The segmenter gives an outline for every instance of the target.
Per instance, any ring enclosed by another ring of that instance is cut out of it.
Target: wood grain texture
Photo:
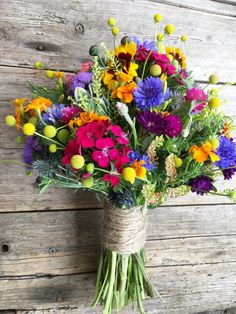
[[[222,309],[228,308],[235,305],[236,297],[236,287],[231,278],[235,277],[235,263],[227,263],[207,265],[189,266],[179,266],[150,268],[149,273],[153,282],[158,289],[165,301],[165,304],[158,299],[145,300],[144,304],[148,314],[166,313],[170,314],[185,313],[183,314],[196,313],[196,310],[200,311]],[[9,279],[5,279],[1,280],[0,291],[1,299],[0,308],[17,309],[21,308],[34,309],[45,309],[55,307],[76,307],[79,313],[102,313],[99,308],[95,310],[90,308],[90,305],[93,297],[94,289],[95,273],[89,273],[87,274],[76,274],[68,276],[42,277],[32,277]],[[135,310],[127,309],[122,313],[137,313]],[[174,277],[174,281],[169,280]]]
[[[0,276],[23,276],[34,275],[39,276],[47,274],[54,275],[63,275],[95,271],[98,257],[100,241],[100,233],[103,211],[92,209],[91,210],[27,213],[1,214],[0,228],[1,232],[0,239]],[[212,264],[234,262],[236,268],[236,206],[219,206],[189,207],[159,208],[151,211],[149,218],[147,242],[146,246],[148,267],[157,267],[164,266]],[[203,221],[212,220],[210,226]],[[8,245],[9,251],[3,250]],[[232,278],[232,281],[236,282],[236,278]]]
[[[236,22],[235,15],[236,9],[235,5],[210,1],[204,1],[204,8],[209,13],[196,10],[201,5],[199,0],[196,5],[190,5],[194,10],[179,6],[180,1],[164,1],[160,3],[155,1],[139,0],[128,1],[118,0],[112,2],[102,0],[89,2],[84,0],[66,2],[61,0],[56,2],[44,0],[40,1],[1,0],[2,12],[0,26],[0,65],[6,65],[26,67],[31,67],[36,58],[50,67],[59,67],[69,70],[77,69],[80,62],[88,58],[88,50],[91,45],[101,40],[111,42],[111,36],[105,20],[113,14],[121,26],[121,37],[128,31],[133,34],[146,37],[153,33],[152,15],[157,11],[163,14],[166,23],[171,21],[176,27],[176,35],[171,37],[170,44],[176,43],[177,35],[181,35],[187,31],[189,36],[188,48],[190,52],[189,63],[197,79],[204,80],[217,69],[222,81],[236,80],[236,65],[233,57],[235,50],[235,32]],[[226,11],[230,12],[230,16],[221,15]],[[171,11],[171,20],[169,14]]]
[[[236,64],[234,59],[236,44],[236,0],[207,0],[203,1],[171,0],[105,0],[91,1],[79,0],[59,1],[35,0],[0,0],[0,121],[11,111],[11,99],[29,95],[25,84],[27,80],[34,80],[41,84],[45,84],[44,74],[33,69],[33,63],[38,59],[48,67],[54,67],[69,71],[77,70],[81,62],[87,60],[89,47],[100,40],[111,42],[111,36],[105,20],[110,16],[115,16],[121,29],[121,37],[128,31],[141,37],[149,38],[153,31],[152,26],[153,13],[159,12],[163,15],[166,23],[172,22],[176,27],[176,33],[170,39],[169,44],[177,44],[177,36],[188,33],[188,63],[198,81],[205,82],[211,73],[217,71],[221,81],[219,87],[226,81],[236,81]],[[100,313],[102,309],[91,309],[90,305],[94,291],[95,272],[99,249],[99,230],[102,222],[103,212],[100,204],[93,194],[84,192],[76,193],[67,190],[49,189],[44,195],[38,195],[38,191],[34,184],[34,175],[26,178],[23,167],[12,165],[0,164],[0,312],[8,309],[20,314],[92,314]],[[236,306],[236,207],[226,198],[204,196],[191,195],[170,200],[163,206],[149,212],[148,239],[146,244],[148,269],[155,285],[165,300],[165,305],[157,299],[144,301],[148,314],[190,314],[204,312],[208,314],[215,310],[223,311]],[[0,123],[0,159],[20,159],[22,146],[15,143],[15,131]],[[236,122],[236,85],[222,89],[222,99],[227,98],[228,102],[223,108]],[[222,189],[236,187],[236,181],[221,181],[217,183]],[[129,308],[121,313],[138,313],[133,309]]]

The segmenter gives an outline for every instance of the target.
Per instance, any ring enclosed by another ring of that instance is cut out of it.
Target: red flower
[[[97,122],[96,121],[89,123],[79,128],[76,133],[77,139],[77,143],[81,145],[82,147],[86,148],[90,148],[94,147],[95,143],[95,140],[100,139],[102,138],[106,130],[105,124],[101,121]]]
[[[70,164],[70,163],[72,156],[77,154],[81,155],[81,146],[77,143],[76,139],[73,139],[69,141],[69,142],[66,146],[64,150],[64,155],[62,159],[62,164],[65,165]]]
[[[128,137],[127,139],[128,134],[122,131],[122,129],[117,125],[113,125],[115,126],[111,126],[111,128],[110,128],[112,133],[116,136],[116,141],[121,144],[124,145],[128,144],[129,142]]]
[[[103,181],[106,181],[104,182],[109,181],[111,183],[112,187],[115,187],[118,183],[119,185],[119,178],[118,176],[113,174],[114,175],[109,174],[105,174],[103,178]]]
[[[116,160],[119,155],[119,150],[115,148],[114,148],[116,144],[114,140],[111,138],[101,138],[95,141],[95,147],[100,150],[94,150],[92,154],[92,157],[93,161],[97,162],[99,166],[103,168],[107,168],[110,164],[110,161]]]

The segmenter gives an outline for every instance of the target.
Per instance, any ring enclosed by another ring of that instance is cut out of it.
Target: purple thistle
[[[213,181],[213,179],[207,176],[203,175],[200,175],[194,178],[189,180],[188,184],[191,188],[191,189],[192,192],[196,192],[197,194],[202,195],[212,190],[216,190],[216,189],[212,183]]]
[[[92,73],[90,72],[81,72],[76,75],[75,76],[72,80],[70,84],[70,89],[74,92],[77,86],[78,87],[84,88],[86,84],[89,84],[91,82],[92,78]]]
[[[129,156],[130,160],[131,165],[134,161],[138,161],[142,160],[146,163],[143,166],[148,170],[150,171],[154,169],[155,167],[150,161],[148,156],[144,154],[141,154],[135,151],[132,151],[128,153],[128,158]]]
[[[233,176],[236,172],[236,160],[235,163],[233,166],[235,166],[235,168],[230,168],[222,170],[223,175],[225,180],[229,180],[232,179]]]
[[[137,85],[138,86],[134,91],[134,99],[136,103],[136,106],[141,110],[145,110],[153,108],[155,106],[159,106],[163,103],[169,98],[170,94],[168,88],[165,94],[163,94],[163,84],[160,78],[158,77],[147,77],[144,81],[140,81]]]

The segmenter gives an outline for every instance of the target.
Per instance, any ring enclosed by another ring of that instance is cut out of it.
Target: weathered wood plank
[[[111,7],[110,1],[95,1],[91,13],[91,4],[86,1],[58,1],[56,7],[54,3],[45,0],[41,1],[20,2],[15,0],[10,1],[5,0],[1,2],[2,12],[0,26],[1,31],[0,48],[0,65],[31,67],[37,58],[49,66],[71,70],[77,67],[81,61],[87,59],[89,47],[99,40],[111,41],[110,33],[105,24],[108,16],[114,15],[121,24],[121,36],[128,32],[147,37],[154,32],[152,24],[153,14],[157,11],[165,15],[165,21],[169,22],[169,15],[171,11],[171,20],[176,26],[178,35],[187,31],[190,38],[188,44],[190,53],[189,64],[197,78],[203,80],[207,78],[211,72],[218,71],[223,81],[236,80],[236,67],[233,56],[235,51],[235,36],[236,18],[208,13],[184,8],[177,6],[175,1],[170,1],[175,6],[144,0],[127,1],[121,0],[114,0]],[[234,15],[234,6],[218,3],[207,1],[205,8],[214,13],[214,7],[218,5],[217,12],[224,11],[226,7]],[[170,43],[176,42],[177,37],[173,36]],[[96,35],[99,29],[99,36]]]
[[[55,314],[55,311],[56,310],[57,312],[56,314],[80,314],[78,313],[79,309],[77,308],[57,308],[57,309],[40,310],[23,311],[19,311],[7,313],[2,313],[0,312],[2,314]],[[227,309],[212,311],[208,311],[199,313],[199,312],[194,314],[236,314],[236,308],[230,308],[232,309]],[[174,310],[168,310],[168,314],[176,314],[176,311]],[[125,311],[121,313],[134,313],[132,312],[134,311],[130,312],[130,309],[126,310],[123,310]],[[87,314],[90,313],[94,313],[92,309],[90,309],[89,312],[86,311]],[[152,312],[148,311],[149,314]],[[156,312],[152,313],[155,314],[156,314]],[[183,313],[185,312],[180,312]]]
[[[236,3],[234,0],[230,1],[223,0],[224,5],[220,1],[208,0],[204,0],[204,6],[202,1],[200,0],[188,1],[190,0],[148,0],[152,2],[162,3],[167,5],[181,7],[190,10],[196,10],[201,12],[230,16],[235,17],[236,15],[236,9],[235,7]]]
[[[235,281],[232,280],[236,275],[234,263],[225,263],[214,265],[181,266],[153,268],[148,270],[153,282],[165,300],[164,304],[158,299],[148,300],[144,302],[148,314],[168,313],[173,314],[182,313],[186,314],[193,313],[200,311],[222,309],[233,307],[236,301],[236,288]],[[89,306],[93,298],[95,274],[86,274],[82,275],[58,276],[50,278],[45,277],[39,278],[25,278],[6,279],[0,280],[0,298],[1,302],[0,309],[8,308],[9,309],[40,309],[62,307],[77,307],[79,313],[100,313],[100,309],[90,309]],[[137,313],[132,309],[124,311],[124,313]],[[169,280],[174,276],[175,280]]]
[[[40,275],[44,274],[57,275],[95,271],[98,256],[100,240],[99,231],[101,226],[103,210],[92,210],[28,213],[0,214],[0,228],[1,232],[0,239],[0,276]],[[147,251],[147,265],[151,267],[224,263],[225,262],[236,262],[236,206],[206,206],[205,208],[199,207],[183,207],[161,208],[151,211],[149,217]],[[205,225],[203,221],[212,221],[211,226]],[[236,278],[231,278],[236,282]]]

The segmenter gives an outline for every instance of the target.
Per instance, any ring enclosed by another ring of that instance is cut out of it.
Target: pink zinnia
[[[78,144],[85,148],[91,148],[95,146],[95,140],[100,139],[102,138],[106,130],[104,124],[95,121],[90,123],[79,128],[78,129],[76,133],[77,141]]]
[[[206,104],[207,96],[203,90],[199,88],[196,88],[192,87],[191,89],[187,91],[185,98],[185,99],[187,102],[196,101],[200,103],[191,111],[193,112],[198,111],[203,109]],[[202,101],[204,102],[201,102]]]
[[[103,168],[107,168],[110,164],[110,161],[116,160],[119,155],[119,150],[115,148],[116,142],[111,138],[101,138],[97,140],[96,139],[95,146],[96,150],[93,151],[92,156],[93,161],[97,162],[99,166]]]
[[[81,155],[81,146],[77,143],[76,139],[73,139],[69,141],[69,142],[66,146],[64,150],[64,155],[62,159],[62,164],[65,165],[70,164],[70,163],[72,156],[77,155],[77,154]]]
[[[112,186],[113,187],[114,187],[119,184],[119,177],[117,175],[111,174],[105,174],[103,178],[103,180],[104,182],[109,181]]]
[[[82,63],[80,68],[80,72],[88,72],[90,69],[92,65],[92,62],[91,61],[87,61],[87,62]]]

